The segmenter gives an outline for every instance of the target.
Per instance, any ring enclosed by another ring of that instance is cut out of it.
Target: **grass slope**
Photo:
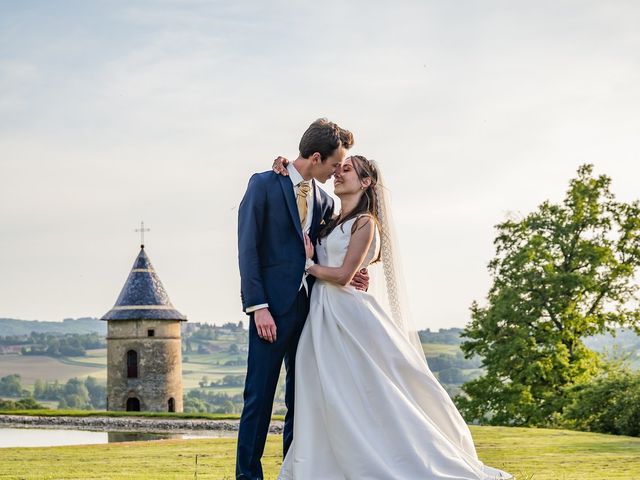
[[[0,457],[0,479],[158,479],[234,479],[235,439],[193,439],[122,443],[88,446],[2,449]],[[487,464],[502,468],[516,475],[518,480],[569,480],[634,479],[640,477],[640,439],[636,438],[556,430],[496,427],[471,427],[480,457]],[[263,460],[266,479],[274,479],[281,462],[281,436],[270,436]]]
[[[71,377],[85,378],[90,375],[106,385],[107,375],[107,349],[87,350],[87,355],[82,357],[59,357],[20,355],[0,355],[0,377],[13,374],[20,374],[23,388],[32,389],[36,379],[40,379],[47,382],[52,382],[56,380],[61,383],[66,383]],[[185,393],[194,388],[199,388],[199,383],[204,376],[208,377],[209,381],[216,381],[221,379],[226,375],[244,375],[246,370],[245,366],[227,366],[223,363],[240,358],[246,358],[246,352],[239,355],[231,355],[226,352],[211,354],[183,354],[183,387]],[[224,388],[216,387],[216,391],[225,392],[231,395],[242,393],[242,387],[230,388]]]
[[[103,384],[107,382],[107,348],[101,349],[88,350],[86,356],[78,357],[59,357],[20,355],[0,355],[0,377],[12,374],[19,374],[24,388],[31,390],[37,378],[50,383],[55,380],[64,384],[71,378],[77,377],[83,379],[90,375]],[[246,358],[246,351],[238,354],[230,354],[228,350],[231,344],[237,343],[235,337],[222,338],[214,343],[221,349],[214,353],[199,354],[195,353],[183,353],[182,375],[184,394],[188,393],[192,389],[198,389],[200,381],[206,376],[209,381],[218,381],[227,375],[245,375],[246,366],[224,365],[228,362]],[[458,345],[424,343],[423,348],[428,358],[435,357],[441,354],[454,355],[459,351]],[[241,394],[243,389],[239,387],[215,387],[212,391],[232,395]],[[473,370],[464,370],[466,374]],[[58,402],[54,402],[52,406],[56,406]]]
[[[80,362],[70,362],[69,359],[55,358],[47,356],[15,355],[0,355],[0,377],[13,374],[20,374],[23,387],[31,388],[37,379],[52,382],[57,379],[60,383],[66,383],[70,378],[77,377],[84,378],[88,376],[92,376],[102,380],[106,383],[106,354],[105,357],[104,366],[91,366],[101,361],[92,361],[88,364],[80,364]]]

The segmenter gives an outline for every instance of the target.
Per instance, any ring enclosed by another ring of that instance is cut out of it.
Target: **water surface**
[[[0,448],[19,447],[36,447],[59,446],[116,443],[121,442],[140,441],[174,439],[213,438],[232,438],[238,434],[234,431],[219,431],[215,430],[193,431],[186,433],[125,432],[107,432],[80,430],[64,429],[30,428],[0,428]]]

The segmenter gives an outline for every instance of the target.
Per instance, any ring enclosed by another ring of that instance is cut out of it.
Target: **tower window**
[[[148,337],[154,337],[155,333],[155,330],[153,329],[148,329]]]
[[[127,353],[127,378],[138,378],[138,356],[136,350],[129,350]]]
[[[175,402],[174,398],[169,398],[168,403],[168,412],[175,412]]]
[[[126,407],[126,411],[140,411],[140,402],[138,398],[133,397],[128,399],[127,398]]]

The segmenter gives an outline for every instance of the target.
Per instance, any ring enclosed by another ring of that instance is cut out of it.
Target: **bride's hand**
[[[309,235],[305,233],[304,236],[304,243],[306,255],[306,258],[310,258],[309,259],[313,258],[314,252],[314,247],[310,239]]]
[[[277,174],[284,176],[288,176],[289,175],[287,170],[286,167],[289,163],[289,161],[285,158],[281,156],[278,156],[274,161],[272,166],[272,170]]]
[[[369,280],[368,269],[364,268],[356,272],[350,284],[358,290],[364,291],[368,291],[369,284]]]

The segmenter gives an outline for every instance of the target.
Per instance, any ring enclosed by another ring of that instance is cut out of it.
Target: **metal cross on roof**
[[[140,229],[135,229],[135,232],[140,232],[141,234],[141,248],[144,248],[144,233],[145,231],[147,232],[151,230],[149,228],[145,229],[144,227],[144,223],[145,222],[141,221],[141,225]]]

